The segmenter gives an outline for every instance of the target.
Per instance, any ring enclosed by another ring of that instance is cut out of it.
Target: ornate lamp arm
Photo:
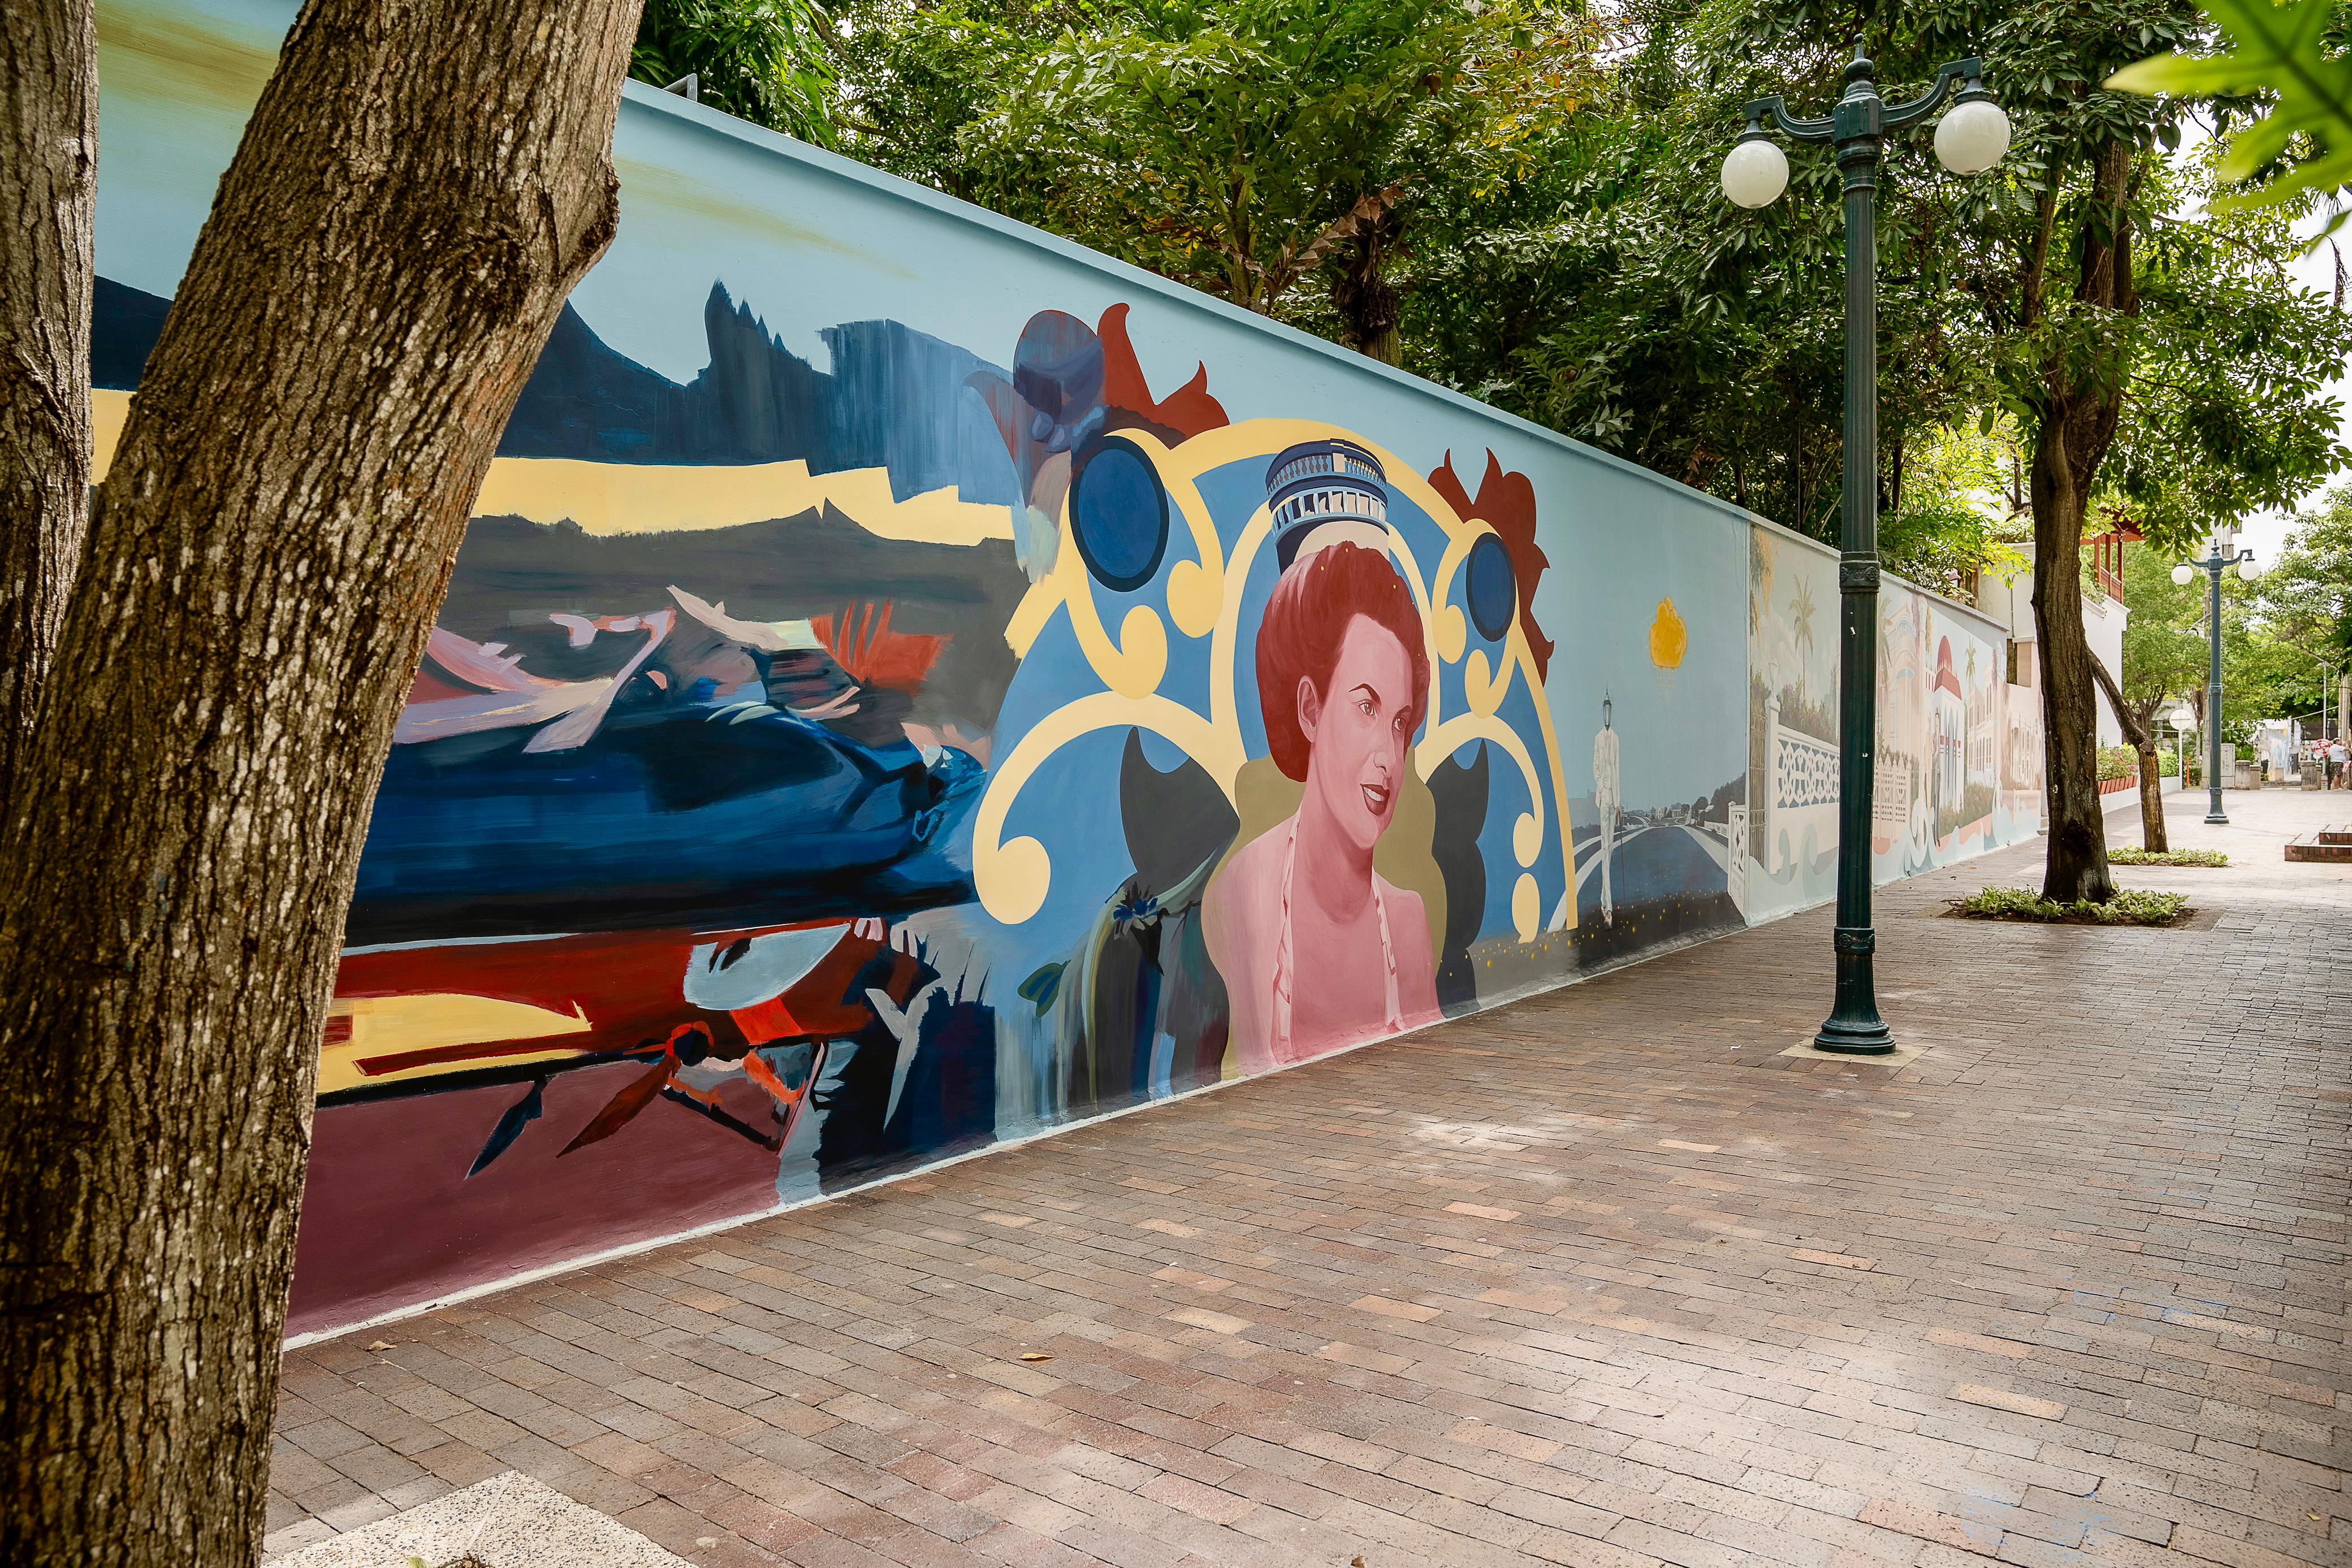
[[[1885,124],[1888,130],[1902,129],[1925,118],[1941,104],[1957,80],[1967,83],[1959,97],[1961,101],[1990,97],[1982,85],[1982,62],[1980,57],[1970,57],[1943,65],[1933,86],[1921,97],[1907,103],[1888,106],[1884,111]]]
[[[1807,120],[1795,119],[1788,113],[1782,95],[1775,94],[1769,98],[1753,101],[1747,106],[1748,126],[1740,140],[1744,141],[1767,136],[1763,122],[1768,114],[1783,133],[1799,141],[1818,142],[1831,141],[1835,122],[1830,118]]]

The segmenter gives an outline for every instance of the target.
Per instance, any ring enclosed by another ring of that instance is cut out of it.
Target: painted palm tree
[[[1800,656],[1800,689],[1809,692],[1810,664],[1806,656],[1815,645],[1812,622],[1816,607],[1811,580],[1800,575],[1796,580],[1790,608],[1794,629],[1794,643]]]

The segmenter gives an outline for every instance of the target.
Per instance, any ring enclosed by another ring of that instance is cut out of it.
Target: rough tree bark
[[[2152,853],[2168,852],[2168,847],[2158,758],[2148,713],[2125,700],[2113,674],[2093,655],[2090,665],[2098,687],[2105,695],[2125,737],[2133,747],[2138,760],[2138,791],[2144,849]]]
[[[2050,356],[2039,391],[2030,483],[2035,548],[2032,600],[2040,644],[2047,755],[2049,838],[2043,896],[2055,900],[2106,902],[2116,889],[2106,861],[2097,772],[2095,680],[2081,609],[2081,540],[2099,465],[2114,442],[2124,403],[2126,348],[2121,319],[2137,314],[2138,301],[2132,279],[2129,189],[2134,147],[2125,142],[2104,145],[2091,152],[2092,190],[2074,245],[2079,268],[2074,300],[2106,317],[2074,322]],[[2032,267],[2037,276],[2046,264],[2051,208],[2045,206],[2044,243]],[[2028,303],[2038,316],[2042,278],[2030,279]]]
[[[15,1565],[250,1564],[257,1557],[283,1322],[322,1024],[374,786],[493,446],[568,291],[611,241],[618,205],[610,148],[637,0],[312,0],[294,26],[217,194],[102,488],[0,855],[0,1561]]]
[[[1402,224],[1392,207],[1359,226],[1343,253],[1339,275],[1333,281],[1331,299],[1346,324],[1349,346],[1370,358],[1391,365],[1401,362],[1402,295],[1386,276],[1387,266],[1402,234]]]
[[[89,0],[11,0],[0,38],[0,207],[8,240],[0,249],[0,819],[4,821],[84,538],[91,456],[91,425],[87,384],[91,306],[98,112],[93,6]]]

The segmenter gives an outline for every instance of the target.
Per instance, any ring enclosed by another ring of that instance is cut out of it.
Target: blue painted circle
[[[1115,591],[1134,591],[1153,578],[1165,552],[1170,532],[1167,495],[1155,470],[1139,448],[1116,437],[1108,439],[1086,464],[1075,485],[1071,499],[1073,530],[1079,551],[1094,579]]]
[[[1517,609],[1515,575],[1507,549],[1496,536],[1486,532],[1476,540],[1470,552],[1465,569],[1465,593],[1469,613],[1483,638],[1496,642],[1507,634]]]

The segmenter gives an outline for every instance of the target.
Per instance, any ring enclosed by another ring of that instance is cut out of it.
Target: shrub
[[[2137,760],[2137,751],[2127,745],[2100,747],[2098,779],[2103,781],[2136,777]]]
[[[2221,867],[2229,864],[2229,856],[2221,852],[2194,849],[2153,852],[2133,846],[2117,846],[2109,848],[2107,858],[2112,864]]]
[[[1969,917],[2053,923],[2115,925],[2170,925],[2190,912],[2182,894],[2123,889],[2105,904],[2085,901],[2063,903],[2048,899],[2023,888],[1986,887],[1970,897],[1948,901],[1954,913]]]

